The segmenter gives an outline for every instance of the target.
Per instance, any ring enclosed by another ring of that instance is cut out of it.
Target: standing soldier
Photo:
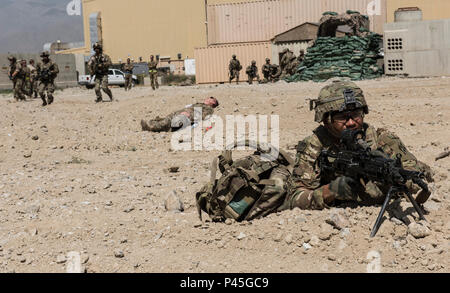
[[[157,70],[158,60],[154,60],[154,56],[152,54],[150,57],[150,62],[148,63],[150,79],[152,88],[154,91],[156,86],[156,89],[160,87],[159,86],[157,78]]]
[[[17,63],[17,59],[13,56],[9,56],[8,59],[10,61],[10,65],[8,75],[13,84],[14,97],[16,101],[22,100],[26,100],[25,96],[22,91],[24,82],[25,75],[21,65],[20,63]]]
[[[236,78],[236,82],[238,85],[239,81],[239,73],[241,69],[242,71],[242,67],[239,60],[237,58],[236,60],[236,55],[232,55],[232,59],[230,60],[229,67],[229,79],[230,85],[234,78]]]
[[[108,87],[108,73],[109,67],[113,64],[109,56],[103,53],[102,45],[96,42],[93,46],[95,53],[90,59],[88,63],[88,68],[89,66],[91,76],[95,75],[95,91],[97,98],[95,101],[96,103],[102,102],[102,98],[101,89],[109,96],[111,102],[113,100],[113,96],[111,91]]]
[[[264,77],[263,82],[264,83],[268,83],[271,79],[271,68],[270,59],[268,58],[266,58],[266,62],[262,67],[262,72]]]
[[[134,64],[132,64],[130,58],[128,58],[126,64],[122,64],[122,70],[125,74],[125,91],[130,90],[132,87],[132,75],[134,67]]]
[[[54,81],[59,71],[58,65],[49,59],[50,54],[46,51],[39,56],[42,58],[42,63],[37,64],[37,68],[36,66],[39,81],[38,90],[40,96],[43,102],[42,107],[53,103],[54,99],[53,94],[55,90],[55,86]],[[47,91],[47,101],[45,95]]]
[[[32,92],[31,75],[31,71],[27,65],[27,61],[24,59],[23,58],[20,62],[21,65],[24,72],[24,77],[25,75],[23,86],[23,90],[22,88],[23,93],[31,99],[32,97]]]
[[[31,60],[30,58],[28,67],[30,70],[31,78],[30,83],[31,81],[31,94],[33,97],[33,93],[34,95],[35,100],[38,96],[38,81],[37,70],[35,66],[35,62],[32,58]]]
[[[297,58],[297,59],[300,65],[304,60],[305,56],[305,52],[302,48],[300,51],[300,54]]]
[[[256,61],[253,60],[250,66],[247,67],[246,72],[248,76],[248,83],[251,85],[253,83],[253,79],[256,78],[257,78],[257,81],[260,82],[260,78],[258,74],[258,69],[256,65]]]

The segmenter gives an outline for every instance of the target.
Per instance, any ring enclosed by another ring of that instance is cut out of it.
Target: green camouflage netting
[[[374,33],[370,33],[365,37],[352,36],[338,37],[319,37],[315,42],[314,46],[308,49],[304,61],[298,66],[296,74],[283,79],[288,82],[307,81],[312,80],[316,82],[323,82],[335,77],[345,77],[354,80],[371,79],[379,77],[383,74],[382,69],[377,64],[382,36]]]

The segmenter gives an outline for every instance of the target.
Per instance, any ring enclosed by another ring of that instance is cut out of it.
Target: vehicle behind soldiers
[[[49,57],[50,56],[48,52],[43,52],[40,56],[42,59],[42,63],[39,63],[36,68],[39,82],[38,87],[38,91],[39,95],[43,102],[42,106],[46,106],[53,103],[54,99],[53,94],[56,88],[54,82],[59,72],[58,65],[52,61]]]
[[[95,91],[97,98],[95,102],[103,102],[101,90],[103,90],[109,97],[111,102],[113,100],[113,96],[111,91],[108,86],[108,73],[109,69],[112,64],[112,62],[109,56],[103,53],[103,49],[101,44],[95,43],[93,46],[95,53],[89,60],[88,65],[90,71],[91,77],[95,75]]]
[[[150,60],[148,64],[149,69],[149,73],[151,84],[152,89],[155,90],[159,88],[159,85],[157,77],[158,75],[157,67],[159,62],[158,60],[154,60],[154,56],[152,54],[150,57]]]
[[[236,78],[236,82],[238,85],[239,81],[239,78],[240,72],[242,69],[242,65],[241,65],[239,60],[236,57],[236,55],[232,55],[232,59],[230,60],[229,67],[229,79],[230,85],[234,78]]]
[[[31,96],[33,96],[35,98],[39,97],[38,96],[38,77],[37,70],[35,66],[35,62],[32,58],[31,60],[30,58],[28,67],[30,70],[30,74],[31,92]]]
[[[256,78],[258,82],[260,82],[260,78],[258,73],[258,69],[256,65],[256,61],[252,61],[251,65],[247,67],[246,72],[246,73],[248,77],[248,82],[250,85],[252,84],[254,79]]]
[[[125,74],[125,91],[130,90],[132,87],[132,75],[134,67],[134,64],[132,64],[130,58],[129,59],[128,57],[127,62],[128,63],[122,64],[122,70]]]
[[[8,59],[10,63],[8,74],[9,79],[13,82],[13,86],[14,98],[17,101],[22,100],[26,100],[25,96],[23,92],[24,81],[25,77],[25,73],[21,65],[14,56],[9,56]]]

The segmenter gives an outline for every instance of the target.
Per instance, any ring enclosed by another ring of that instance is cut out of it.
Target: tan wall
[[[96,12],[101,12],[102,24],[102,33],[105,51],[116,63],[119,58],[123,60],[129,56],[136,60],[141,56],[147,61],[150,55],[170,56],[176,60],[178,52],[182,54],[182,58],[192,58],[194,54],[194,47],[206,46],[205,4],[204,0],[191,0],[187,1],[173,0],[132,0],[128,1],[114,0],[83,0],[83,9],[86,49],[85,53],[89,53],[90,44],[89,31],[89,14]]]
[[[196,68],[196,81],[198,84],[205,83],[213,83],[228,82],[228,66],[233,54],[236,54],[237,58],[240,62],[243,68],[240,72],[240,81],[247,81],[247,76],[245,72],[248,65],[254,60],[257,61],[258,73],[262,79],[261,67],[265,63],[265,59],[271,57],[271,42],[263,42],[261,43],[252,43],[228,45],[214,46],[203,48],[196,48],[195,52]]]
[[[450,0],[387,0],[387,22],[394,22],[394,15],[395,11],[399,8],[406,7],[418,7],[422,10],[423,14],[423,20],[430,20],[445,19],[450,18]]]

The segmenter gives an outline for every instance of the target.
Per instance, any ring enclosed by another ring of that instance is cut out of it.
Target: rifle
[[[42,69],[44,70],[40,70],[40,72],[38,74],[40,80],[44,82],[46,82],[50,81],[50,80],[52,76],[52,75],[49,69]]]
[[[413,197],[406,185],[406,181],[410,180],[422,188],[425,192],[429,192],[428,186],[423,180],[424,176],[423,172],[405,170],[402,166],[401,155],[397,155],[395,160],[388,158],[382,150],[372,152],[369,146],[365,142],[365,135],[364,131],[360,130],[355,131],[351,130],[345,130],[342,135],[341,140],[344,150],[337,152],[330,152],[326,150],[322,151],[316,162],[322,172],[329,172],[336,175],[349,177],[360,182],[361,178],[365,182],[371,181],[380,183],[384,185],[389,186],[389,190],[373,228],[370,237],[374,237],[381,225],[381,221],[387,207],[393,195],[397,195],[404,193],[412,204],[419,215],[421,220],[426,220],[423,212]]]

